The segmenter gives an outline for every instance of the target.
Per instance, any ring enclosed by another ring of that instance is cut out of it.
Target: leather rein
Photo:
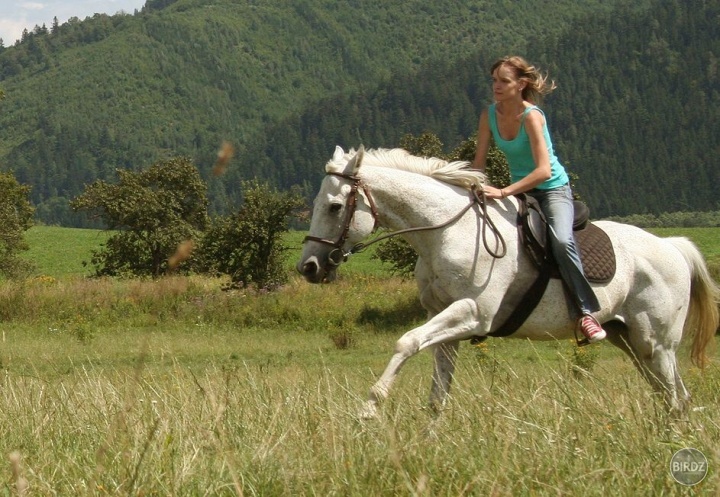
[[[480,206],[481,216],[483,220],[482,233],[483,244],[488,254],[495,258],[501,258],[506,255],[507,249],[505,240],[487,213],[487,204],[484,192],[479,193],[477,188],[473,187],[471,191],[471,200],[463,209],[450,219],[440,224],[428,226],[407,228],[382,235],[366,243],[357,243],[347,252],[343,252],[342,248],[347,240],[353,217],[357,208],[359,192],[361,188],[368,201],[375,224],[373,231],[377,228],[378,218],[378,213],[376,205],[367,186],[363,184],[359,176],[333,172],[329,172],[325,174],[335,176],[351,181],[351,190],[346,203],[346,210],[342,232],[336,241],[314,236],[306,236],[303,240],[303,244],[308,241],[313,241],[335,247],[328,255],[328,263],[336,267],[351,255],[362,251],[374,244],[386,239],[407,233],[440,229],[456,222],[471,208],[476,204]],[[488,227],[495,239],[496,250],[491,249],[488,243],[487,234]]]

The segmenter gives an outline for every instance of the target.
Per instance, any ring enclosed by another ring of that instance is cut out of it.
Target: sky
[[[64,23],[71,17],[76,17],[82,20],[97,13],[112,15],[120,11],[124,11],[131,14],[143,7],[145,0],[0,0],[0,35],[6,47],[12,46],[26,28],[31,33],[36,25],[41,26],[45,24],[48,29],[52,26],[53,20],[57,16],[60,25]]]

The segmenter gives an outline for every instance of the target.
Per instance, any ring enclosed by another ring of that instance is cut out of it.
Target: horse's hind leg
[[[689,393],[687,392],[679,374],[675,350],[667,349],[659,345],[654,351],[652,357],[645,359],[647,373],[646,377],[656,390],[663,395],[665,401],[669,409],[672,414],[680,414],[686,410],[689,399]]]
[[[678,414],[684,412],[690,399],[690,395],[685,386],[679,373],[676,356],[676,350],[679,340],[665,340],[669,343],[661,343],[656,340],[647,338],[651,334],[641,334],[645,339],[636,338],[638,334],[632,336],[627,327],[619,322],[613,322],[602,325],[609,332],[608,337],[611,342],[627,353],[640,372],[657,393],[661,394],[671,414]]]

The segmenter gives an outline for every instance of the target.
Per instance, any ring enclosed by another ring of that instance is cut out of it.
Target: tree
[[[305,206],[304,200],[298,189],[281,192],[265,183],[254,180],[241,182],[244,198],[243,206],[234,214],[216,218],[202,240],[196,261],[198,271],[231,275],[231,287],[246,287],[252,285],[259,289],[273,289],[286,282],[287,272],[284,262],[286,247],[282,245],[282,236],[288,229],[289,222],[295,210]]]
[[[511,179],[509,167],[505,156],[495,144],[492,140],[488,151],[485,170],[488,181],[493,185],[499,188],[503,188],[511,184]],[[445,158],[450,161],[459,160],[472,162],[475,156],[477,142],[475,138],[469,138],[461,143]]]
[[[0,273],[10,278],[19,277],[28,273],[32,266],[28,261],[22,259],[18,253],[29,249],[23,234],[32,226],[32,222],[34,210],[28,198],[31,187],[19,184],[11,173],[0,173],[0,223]]]
[[[435,157],[442,158],[443,154],[442,152],[443,144],[438,136],[430,132],[426,132],[418,136],[415,136],[411,134],[407,134],[402,137],[400,141],[400,147],[403,148],[414,155],[426,157]]]
[[[77,211],[87,211],[103,220],[107,228],[120,231],[107,241],[102,249],[93,253],[92,262],[96,267],[97,275],[121,276],[146,275],[157,277],[168,271],[168,260],[183,242],[198,238],[207,225],[207,187],[193,164],[186,158],[174,158],[156,163],[146,170],[138,172],[118,169],[119,183],[113,185],[100,180],[88,185],[83,193],[71,201],[71,207]]]

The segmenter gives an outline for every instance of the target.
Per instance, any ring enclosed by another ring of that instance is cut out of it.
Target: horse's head
[[[311,283],[329,282],[335,279],[337,267],[344,261],[354,245],[369,235],[374,229],[376,220],[367,189],[363,185],[358,174],[364,155],[363,146],[355,153],[346,154],[341,147],[336,147],[333,157],[326,165],[326,176],[315,199],[309,234],[305,239],[301,258],[297,265],[297,270]]]

